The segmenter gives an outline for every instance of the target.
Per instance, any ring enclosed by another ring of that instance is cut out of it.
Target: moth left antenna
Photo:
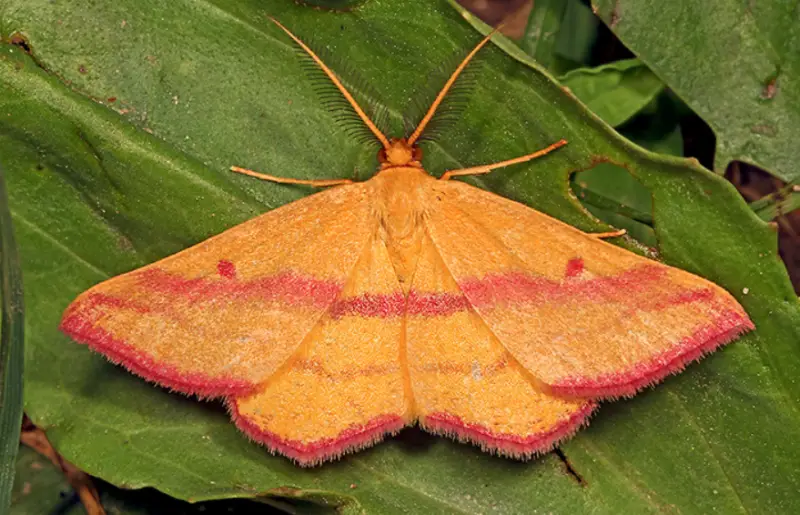
[[[380,142],[387,151],[390,147],[390,143],[386,136],[381,132],[375,124],[358,104],[352,95],[333,72],[314,51],[275,18],[270,17],[270,20],[286,33],[300,48],[308,54],[311,59],[315,62],[331,81],[339,90],[366,126],[375,136]]]

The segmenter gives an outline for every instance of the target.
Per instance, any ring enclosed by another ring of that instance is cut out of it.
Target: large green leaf
[[[593,0],[592,4],[598,14],[624,43],[639,57],[673,90],[712,127],[717,137],[716,170],[722,173],[731,160],[740,160],[757,165],[788,181],[800,178],[798,141],[800,134],[800,28],[796,2],[779,1],[759,2],[744,2],[733,0],[682,0],[667,2],[638,2],[614,0]]]
[[[547,68],[552,74],[560,75],[589,62],[591,57],[592,48],[597,37],[597,31],[600,23],[589,8],[580,0],[537,0],[532,6],[525,32],[519,42],[520,47],[533,57],[541,65]]]
[[[10,45],[0,46],[0,155],[7,164],[12,213],[17,229],[29,308],[26,391],[26,410],[65,457],[89,472],[126,487],[154,486],[176,497],[194,500],[265,495],[336,505],[353,512],[617,512],[796,511],[800,506],[794,478],[800,454],[798,326],[800,309],[776,252],[774,234],[747,207],[728,183],[688,161],[652,155],[620,138],[558,86],[530,58],[506,40],[486,48],[472,104],[452,131],[426,148],[425,165],[435,175],[448,167],[488,162],[523,154],[565,136],[571,144],[547,158],[489,175],[479,184],[591,231],[601,228],[569,194],[568,175],[607,159],[624,167],[653,193],[653,213],[660,254],[665,261],[710,278],[735,293],[759,329],[636,399],[606,404],[588,428],[555,452],[525,464],[489,456],[471,447],[411,430],[374,448],[317,469],[302,470],[248,442],[231,424],[219,404],[199,402],[153,387],[71,341],[56,330],[62,309],[81,291],[99,281],[188,246],[259,213],[310,192],[235,176],[225,170],[233,163],[291,177],[368,177],[374,171],[376,147],[348,141],[317,99],[291,46],[265,16],[270,14],[355,67],[385,101],[397,126],[408,97],[443,59],[470,48],[479,38],[472,18],[443,1],[413,0],[403,4],[374,0],[349,13],[331,13],[276,0],[74,1],[64,5],[44,0],[5,0],[0,12],[1,35],[22,34],[33,57]]]

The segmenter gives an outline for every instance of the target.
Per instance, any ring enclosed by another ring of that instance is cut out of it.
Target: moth
[[[186,394],[225,399],[235,424],[250,438],[306,467],[370,446],[409,425],[478,445],[486,451],[522,460],[547,451],[584,425],[600,400],[630,396],[755,327],[737,301],[722,288],[702,278],[640,256],[603,241],[620,233],[588,234],[526,206],[453,179],[478,174],[541,157],[567,144],[564,139],[531,154],[493,164],[447,172],[437,179],[425,171],[418,143],[440,104],[471,59],[493,36],[485,37],[458,66],[409,137],[387,139],[334,72],[308,46],[277,21],[273,20],[321,69],[381,146],[378,171],[367,181],[287,179],[239,168],[233,170],[271,181],[326,189],[264,214],[170,257],[101,283],[79,296],[64,312],[61,331],[149,381]]]

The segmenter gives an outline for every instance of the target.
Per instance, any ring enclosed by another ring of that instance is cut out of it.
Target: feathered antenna
[[[339,78],[312,49],[274,18],[270,17],[270,20],[280,28],[302,49],[304,53],[328,78],[336,87],[344,98],[344,102],[332,97],[325,96],[323,100],[327,105],[336,108],[347,106],[351,107],[354,114],[369,130],[380,142],[384,149],[389,149],[390,144],[388,139],[373,121],[360,106],[348,89]],[[340,109],[339,119],[346,120],[351,116],[342,114]]]
[[[451,75],[415,129],[409,137],[407,143],[412,146],[418,141],[446,96],[453,86],[460,75],[467,65],[478,52],[493,36],[502,25],[497,27],[488,34],[463,60]]]
[[[476,83],[479,68],[473,65],[465,69],[454,84],[449,93],[441,102],[435,114],[428,124],[423,133],[417,140],[418,142],[434,140],[449,129],[459,118],[468,105]],[[448,59],[435,70],[429,74],[424,86],[416,90],[411,98],[411,104],[403,116],[405,135],[409,137],[422,120],[437,95],[442,84],[464,57],[459,53]]]
[[[375,135],[363,121],[353,107],[313,59],[313,58],[300,48],[296,49],[301,58],[301,65],[304,69],[318,97],[322,103],[348,135],[359,141],[372,143],[375,139]],[[379,96],[373,87],[360,76],[354,66],[340,60],[324,49],[316,50],[319,58],[337,70],[336,74],[342,84],[352,95],[361,106],[367,116],[381,132],[385,134],[389,112],[385,105],[379,101]],[[305,42],[311,47],[313,43]]]

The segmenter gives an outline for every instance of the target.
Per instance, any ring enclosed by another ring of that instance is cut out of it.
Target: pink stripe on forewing
[[[321,308],[329,306],[336,298],[341,290],[341,285],[334,281],[318,279],[289,271],[270,276],[247,281],[236,279],[236,272],[232,262],[229,266],[224,264],[218,265],[220,275],[227,278],[222,280],[203,277],[190,279],[156,268],[149,268],[133,274],[142,287],[151,291],[182,297],[191,302],[199,302],[226,299],[252,299],[285,302],[291,304],[306,304]]]
[[[474,307],[478,307],[517,303],[549,304],[562,303],[571,299],[578,299],[582,301],[621,301],[630,300],[630,294],[643,291],[664,278],[668,268],[652,265],[645,265],[625,271],[615,276],[596,277],[592,279],[560,282],[540,277],[531,276],[521,272],[511,272],[500,274],[488,274],[480,279],[469,278],[459,282],[459,286]]]
[[[714,296],[713,290],[706,288],[682,291],[663,299],[653,299],[653,304],[649,305],[631,294],[643,291],[664,278],[666,272],[665,268],[649,265],[629,270],[618,275],[582,280],[578,279],[583,270],[583,262],[579,258],[567,270],[567,281],[556,281],[515,272],[488,275],[481,279],[467,279],[459,283],[462,292],[449,292],[443,293],[410,291],[406,302],[400,292],[384,295],[366,294],[339,300],[334,305],[332,315],[337,318],[345,315],[383,318],[407,315],[416,316],[447,316],[467,309],[471,306],[490,309],[505,304],[543,304],[562,303],[574,299],[584,302],[613,302],[631,305],[633,309],[651,309],[656,310],[688,303],[711,300]]]
[[[353,316],[387,318],[407,315],[416,316],[446,316],[468,309],[470,305],[480,309],[509,304],[544,304],[563,303],[574,298],[583,302],[611,302],[630,303],[637,300],[630,294],[645,290],[664,278],[666,268],[648,265],[632,269],[617,275],[580,280],[579,276],[583,271],[582,259],[576,258],[575,263],[567,266],[567,278],[562,282],[515,272],[488,275],[480,279],[468,278],[460,282],[461,292],[428,292],[410,291],[406,299],[401,292],[386,294],[365,294],[337,299],[342,286],[334,281],[318,279],[291,271],[282,272],[273,276],[247,281],[237,279],[237,270],[233,263],[223,260],[218,263],[218,272],[224,279],[203,277],[190,279],[153,267],[135,274],[139,283],[145,290],[178,296],[193,302],[248,299],[284,302],[291,305],[308,305],[320,308],[330,306],[331,317]],[[669,299],[655,300],[652,309],[661,309],[674,305],[710,300],[715,294],[711,289],[681,291]],[[640,304],[631,307],[645,307]]]

